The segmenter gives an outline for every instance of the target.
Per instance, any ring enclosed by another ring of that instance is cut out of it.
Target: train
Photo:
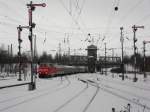
[[[37,71],[40,79],[41,78],[47,78],[61,76],[74,74],[81,73],[86,73],[88,71],[87,68],[88,67],[80,66],[72,66],[60,65],[48,63],[41,63],[38,68]]]

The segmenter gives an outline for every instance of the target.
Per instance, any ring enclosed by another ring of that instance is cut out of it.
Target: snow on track
[[[114,78],[110,77],[110,75],[106,76],[98,74],[79,74],[77,75],[67,76],[62,78],[62,81],[60,77],[59,77],[47,79],[38,79],[37,82],[37,89],[33,91],[28,91],[28,87],[27,86],[23,86],[11,88],[4,89],[0,90],[0,112],[111,112],[112,107],[117,108],[115,109],[119,111],[126,106],[129,102],[131,105],[131,112],[137,112],[135,111],[144,112],[141,110],[145,109],[145,112],[149,112],[150,110],[150,102],[149,87],[150,81],[144,82],[140,79],[137,83],[134,83],[130,80],[121,81],[121,79],[117,78],[118,77]],[[80,78],[86,80],[85,82],[83,81],[78,80],[78,78]],[[11,83],[11,80],[7,80],[10,81]]]

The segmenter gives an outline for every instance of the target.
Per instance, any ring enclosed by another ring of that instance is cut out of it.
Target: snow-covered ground
[[[133,79],[133,74],[128,74],[128,79],[122,81],[118,74],[114,74],[114,78],[110,72],[107,76],[97,73],[89,74],[91,73],[78,74],[70,76],[63,77],[62,79],[59,77],[48,79],[41,79],[37,78],[36,83],[36,90],[32,91],[28,91],[28,87],[27,85],[16,87],[1,89],[0,92],[0,112],[112,112],[112,108],[115,108],[116,112],[120,112],[121,110],[125,110],[125,106],[126,108],[129,103],[131,106],[131,112],[150,112],[150,77],[147,78],[147,80],[143,80],[143,75],[138,75],[139,80],[137,82],[133,82],[132,77]],[[23,83],[23,81],[17,81],[17,78],[12,78],[5,80],[0,80],[0,85],[3,86],[8,84]],[[86,81],[84,84],[80,79]]]

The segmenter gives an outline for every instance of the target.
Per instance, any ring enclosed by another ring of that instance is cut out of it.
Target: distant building
[[[107,56],[106,58],[106,62],[109,63],[121,63],[121,58],[119,57],[115,57]],[[99,58],[98,56],[98,61],[102,62],[100,63],[105,63],[105,56],[100,56]]]
[[[75,55],[71,55],[70,58],[70,63],[68,64],[73,65],[87,65],[87,56]]]
[[[107,67],[118,66],[116,65],[120,66],[121,62],[121,58],[119,57],[115,57],[107,56],[106,59],[106,63]],[[101,67],[105,67],[105,56],[100,56],[99,58],[98,56],[97,63],[97,64],[101,66]]]

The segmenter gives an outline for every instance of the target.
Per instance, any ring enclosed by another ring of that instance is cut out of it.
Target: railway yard
[[[141,75],[136,76],[140,79],[136,83],[132,81],[132,75],[128,74],[128,79],[122,81],[118,74],[113,74],[114,76],[113,78],[110,72],[107,76],[97,73],[89,74],[87,73],[78,74],[69,76],[50,78],[45,78],[43,79],[37,78],[36,82],[37,86],[35,91],[28,91],[27,85],[18,86],[10,88],[5,88],[0,90],[0,112],[112,112],[112,108],[114,108],[116,112],[124,111],[129,112],[127,111],[134,112],[150,112],[150,85],[149,87],[150,81],[150,77],[146,78],[148,79],[144,81]],[[8,84],[18,83],[15,78],[8,78],[0,81],[1,86]],[[130,108],[127,106],[130,105]]]
[[[0,12],[0,112],[150,112],[150,39],[149,41],[150,33],[150,15],[149,11],[150,0],[66,0],[0,0],[1,9]]]

